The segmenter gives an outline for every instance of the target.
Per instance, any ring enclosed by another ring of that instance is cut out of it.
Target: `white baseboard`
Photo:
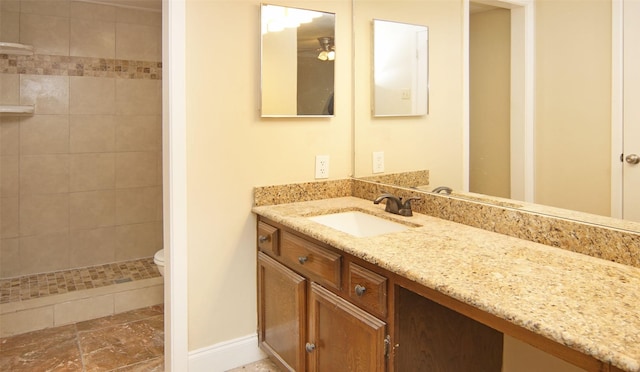
[[[258,344],[257,334],[253,334],[247,336],[227,341],[203,348],[189,352],[189,372],[222,372],[251,363],[268,357],[259,349]]]

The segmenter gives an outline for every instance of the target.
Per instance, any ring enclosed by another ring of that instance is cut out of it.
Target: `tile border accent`
[[[162,80],[162,61],[143,61],[101,58],[52,55],[31,55],[27,56],[8,54],[0,54],[0,73],[7,74],[19,74],[63,76],[106,77],[110,78],[156,80]]]

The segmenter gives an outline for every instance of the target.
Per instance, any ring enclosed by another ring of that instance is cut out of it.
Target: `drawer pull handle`
[[[309,351],[309,353],[314,351],[316,347],[315,344],[311,343],[306,343],[305,348],[308,353]]]
[[[298,260],[300,264],[303,264],[308,261],[308,257],[306,256],[302,256],[298,257]]]
[[[355,286],[355,292],[357,296],[363,296],[366,290],[366,287],[362,286],[358,284],[358,285]]]
[[[269,236],[261,235],[258,238],[258,242],[261,244],[263,244],[269,241],[270,240]]]

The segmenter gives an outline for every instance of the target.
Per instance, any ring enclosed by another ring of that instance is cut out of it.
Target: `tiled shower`
[[[162,283],[152,264],[153,253],[162,248],[162,178],[161,125],[162,119],[161,13],[102,2],[67,0],[1,0],[0,5],[0,41],[33,45],[34,55],[0,54],[0,105],[34,106],[34,113],[27,115],[2,114],[0,118],[0,238],[0,290],[3,297],[0,321],[4,324],[27,323],[58,324],[72,321],[69,311],[81,320],[155,304],[162,295]],[[68,280],[62,289],[57,287],[56,275],[82,278],[71,286],[78,294],[82,288],[95,290],[111,280],[115,283],[127,282],[125,287],[69,297]],[[21,299],[41,302],[28,306],[14,304],[17,286],[31,294]],[[118,262],[127,273],[123,278],[111,275],[108,269]],[[67,295],[60,302],[47,298],[57,293]],[[131,282],[152,280],[138,286]],[[42,315],[46,320],[31,321]],[[31,313],[18,312],[26,307]]]

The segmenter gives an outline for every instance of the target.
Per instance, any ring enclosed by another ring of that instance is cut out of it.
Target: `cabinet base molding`
[[[256,333],[209,346],[189,352],[189,372],[223,372],[240,366],[258,361],[268,356],[258,348],[258,338]]]

